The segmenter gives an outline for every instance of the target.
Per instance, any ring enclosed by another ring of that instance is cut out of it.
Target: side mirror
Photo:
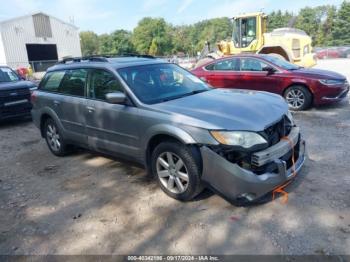
[[[268,74],[272,74],[276,72],[276,69],[270,66],[266,66],[261,70],[268,72]]]
[[[110,93],[106,94],[106,100],[108,103],[115,104],[124,104],[126,101],[126,95],[124,93],[120,92],[113,92],[115,93]]]

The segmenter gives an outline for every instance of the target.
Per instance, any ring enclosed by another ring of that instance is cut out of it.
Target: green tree
[[[158,47],[157,38],[153,38],[150,48],[148,53],[151,55],[155,56],[158,55]]]
[[[341,6],[336,16],[334,23],[332,34],[333,40],[332,38],[332,43],[335,45],[349,45],[350,43],[350,2],[346,1],[344,1],[341,5]]]
[[[267,29],[269,32],[274,30],[275,29],[279,28],[288,27],[289,25],[289,23],[293,17],[293,14],[287,11],[283,13],[282,12],[281,10],[276,11],[278,12],[273,11],[273,12],[269,14],[268,19]]]
[[[171,54],[172,48],[171,29],[170,25],[167,24],[163,18],[153,18],[147,17],[142,19],[134,30],[133,33],[132,41],[134,45],[137,52],[143,54],[147,54],[150,50],[151,45],[154,38],[156,38],[157,46],[157,50],[159,55],[164,55]]]
[[[99,42],[98,35],[91,31],[85,31],[80,33],[80,38],[82,53],[83,56],[86,56],[96,54],[99,52]]]
[[[103,35],[98,36],[99,42],[99,53],[102,54],[107,54],[112,53],[113,48],[113,44],[112,39],[110,34],[101,34]]]
[[[132,41],[132,33],[128,31],[124,30],[116,30],[111,34],[112,46],[112,53],[122,54],[125,53],[133,53],[134,51],[134,47]]]

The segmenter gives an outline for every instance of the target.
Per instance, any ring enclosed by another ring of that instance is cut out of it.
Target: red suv
[[[339,101],[345,98],[349,90],[349,85],[346,79],[343,75],[330,71],[315,69],[307,69],[290,63],[277,57],[269,55],[237,55],[212,61],[193,70],[192,73],[216,88],[227,88],[248,89],[262,91],[266,91],[278,94],[284,97],[292,110],[304,110],[313,105],[320,105]]]

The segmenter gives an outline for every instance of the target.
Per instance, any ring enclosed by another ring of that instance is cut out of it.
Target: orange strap
[[[285,205],[288,201],[288,193],[284,190],[286,186],[290,184],[291,182],[291,180],[286,183],[278,187],[272,191],[272,199],[275,200],[275,196],[278,192],[279,193],[283,195],[282,197],[283,197],[281,202]],[[292,166],[293,176],[291,177],[295,177],[297,175],[296,172],[295,167],[294,146],[292,141],[286,136],[284,137],[282,137],[281,140],[286,140],[289,144],[292,150]]]

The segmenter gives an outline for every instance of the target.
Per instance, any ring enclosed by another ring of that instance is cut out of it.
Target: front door
[[[86,125],[89,144],[92,149],[109,153],[115,153],[127,156],[133,158],[139,158],[140,154],[139,139],[139,131],[137,128],[137,124],[139,121],[138,108],[131,105],[111,104],[106,101],[106,94],[116,92],[124,92],[123,88],[119,81],[112,72],[100,69],[90,71],[88,93],[88,100],[86,108]]]
[[[239,60],[241,61],[240,66],[240,84],[241,88],[245,89],[261,91],[265,91],[275,93],[279,93],[279,87],[282,83],[282,79],[278,71],[274,73],[270,73],[264,70],[264,68],[270,65],[259,59],[251,57],[243,57]]]

